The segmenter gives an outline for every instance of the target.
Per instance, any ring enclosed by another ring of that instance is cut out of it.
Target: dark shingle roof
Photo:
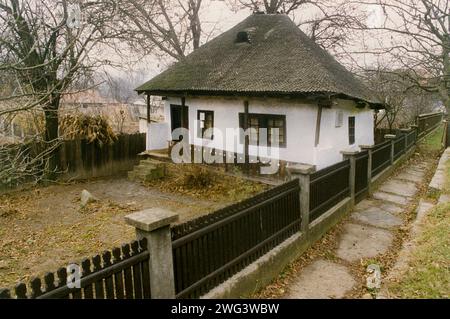
[[[329,54],[310,39],[285,15],[278,14],[274,15],[253,14],[237,25],[204,45],[154,78],[137,88],[136,91],[163,95],[171,93],[219,94],[250,95],[256,94],[277,95],[307,95],[313,93],[324,94],[332,94],[364,101],[374,104],[380,103],[367,88]],[[236,43],[237,33],[245,30],[249,35],[250,43]]]

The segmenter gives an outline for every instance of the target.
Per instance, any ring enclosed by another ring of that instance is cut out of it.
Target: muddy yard
[[[182,222],[213,211],[259,191],[265,188],[248,182],[238,183],[245,186],[243,190],[238,188],[239,196],[234,196],[237,184],[221,185],[218,189],[220,196],[208,196],[207,192],[188,192],[184,189],[177,193],[173,188],[168,191],[164,191],[165,182],[152,186],[130,181],[126,177],[106,178],[68,184],[54,185],[0,195],[0,287],[9,287],[20,281],[28,280],[30,276],[41,275],[47,271],[52,271],[71,262],[80,260],[134,239],[134,228],[126,225],[123,217],[133,211],[155,207],[164,207],[178,213]],[[100,200],[82,208],[80,204],[80,192],[85,189]]]

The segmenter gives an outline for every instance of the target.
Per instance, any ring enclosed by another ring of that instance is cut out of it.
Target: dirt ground
[[[133,211],[155,207],[165,207],[179,214],[181,222],[212,211],[229,204],[237,199],[223,197],[215,198],[170,192],[163,192],[160,187],[153,187],[130,181],[125,176],[107,179],[97,179],[69,184],[54,185],[15,192],[0,196],[0,287],[10,287],[19,281],[26,281],[32,276],[41,275],[46,271],[54,271],[70,262],[76,262],[134,239],[134,228],[126,225],[123,217]],[[100,200],[82,209],[80,203],[80,194],[84,188]]]

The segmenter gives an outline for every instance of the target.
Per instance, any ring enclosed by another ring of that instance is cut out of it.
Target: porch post
[[[344,159],[349,159],[350,164],[349,175],[349,185],[350,191],[351,205],[354,206],[355,202],[355,189],[356,169],[356,155],[360,152],[358,151],[341,151],[341,154],[343,154]]]
[[[306,235],[308,234],[309,230],[310,199],[310,176],[316,170],[314,165],[302,164],[295,164],[287,168],[290,174],[292,179],[298,178],[299,182],[300,190],[299,198],[300,196],[300,203],[301,225],[301,232]]]
[[[244,137],[244,154],[245,168],[247,175],[249,172],[249,138],[247,134],[245,134]],[[249,103],[246,99],[246,101],[244,101],[244,110],[243,129],[245,133],[248,128],[248,121],[249,107]]]
[[[151,119],[151,113],[150,100],[150,96],[151,98],[150,94],[147,94],[146,97],[147,113],[147,123],[150,123]]]
[[[153,208],[138,212],[125,216],[125,221],[130,225],[136,227],[136,235],[138,240],[145,238],[147,239],[147,249],[149,253],[149,266],[150,286],[152,299],[175,299],[175,286],[173,266],[172,247],[170,224],[178,220],[178,215],[168,210],[159,208]]]
[[[394,143],[396,136],[396,135],[391,134],[387,134],[383,137],[387,140],[390,140],[391,144],[391,151],[390,160],[390,164],[391,166],[394,162]]]
[[[369,196],[371,196],[373,191],[372,188],[372,182],[371,184],[372,178],[372,155],[373,149],[375,145],[360,145],[360,147],[363,151],[366,150],[367,150],[368,154],[368,168],[367,172],[368,188],[368,192]]]

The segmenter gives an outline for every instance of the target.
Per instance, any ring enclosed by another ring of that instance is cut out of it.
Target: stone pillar
[[[367,150],[368,154],[368,168],[367,172],[368,188],[368,195],[371,196],[373,192],[372,185],[371,180],[372,182],[372,154],[374,146],[375,145],[360,145],[360,147],[363,151]]]
[[[152,299],[175,299],[175,287],[173,267],[172,246],[170,224],[178,220],[178,215],[168,210],[157,208],[152,208],[125,216],[125,221],[130,225],[136,227],[136,234],[138,239],[147,238],[147,247],[150,256],[149,261],[150,283]]]
[[[390,161],[391,165],[393,164],[394,160],[394,141],[396,137],[396,135],[391,134],[387,134],[383,137],[387,140],[390,140],[391,144],[391,152]]]
[[[343,154],[344,159],[349,159],[350,164],[349,175],[349,184],[351,201],[351,205],[354,206],[355,202],[355,186],[356,170],[355,172],[356,166],[356,155],[360,152],[358,151],[341,151],[341,154]]]
[[[308,234],[309,230],[310,199],[310,176],[316,170],[314,165],[304,164],[294,164],[287,168],[292,180],[298,178],[299,182],[300,190],[299,198],[300,196],[300,203],[301,225],[301,232],[306,235]]]

